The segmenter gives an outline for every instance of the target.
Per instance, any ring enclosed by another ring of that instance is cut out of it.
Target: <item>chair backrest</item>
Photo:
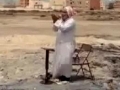
[[[76,61],[79,65],[79,63],[83,63],[86,58],[88,58],[89,55],[92,50],[92,46],[88,44],[82,44],[80,48],[79,46],[79,48],[76,52],[75,50],[75,55],[73,59],[75,64]]]
[[[80,48],[81,51],[91,51],[92,50],[92,46],[88,44],[82,44],[82,46]]]

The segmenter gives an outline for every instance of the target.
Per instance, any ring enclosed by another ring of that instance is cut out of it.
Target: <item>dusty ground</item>
[[[118,83],[115,86],[119,87],[120,83],[119,84],[120,78],[120,72],[119,74],[120,68],[119,66],[120,62],[120,56],[119,58],[120,52],[120,25],[119,21],[78,21],[77,19],[76,26],[77,24],[76,37],[76,41],[79,43],[87,43],[93,45],[94,49],[94,51],[91,56],[90,59],[93,72],[94,75],[96,79],[95,81],[87,80],[88,79],[76,81],[72,83],[65,85],[51,85],[45,86],[40,84],[39,82],[40,80],[39,75],[43,75],[45,70],[44,69],[44,56],[45,52],[40,48],[43,47],[54,47],[55,38],[55,34],[52,30],[52,21],[48,20],[41,20],[37,17],[27,16],[29,17],[21,16],[23,17],[17,16],[13,17],[1,17],[0,20],[0,86],[1,84],[0,89],[3,88],[10,88],[30,90],[83,90],[105,90],[106,86],[106,81],[110,79],[114,79],[113,80]],[[51,57],[51,62],[52,60],[52,55]]]

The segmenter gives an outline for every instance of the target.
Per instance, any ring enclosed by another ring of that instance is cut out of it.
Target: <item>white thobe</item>
[[[67,77],[70,77],[71,76],[72,68],[72,57],[75,47],[75,39],[74,35],[75,29],[75,22],[73,18],[69,18],[67,21],[63,22],[62,19],[57,20],[57,22],[53,25],[57,28],[53,28],[56,29],[57,33],[56,43],[55,50],[54,62],[53,66],[53,70],[52,75],[53,73],[53,78],[56,78],[63,75]]]

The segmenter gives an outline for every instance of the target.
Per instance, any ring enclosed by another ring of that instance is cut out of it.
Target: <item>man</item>
[[[72,8],[68,6],[69,7],[64,7],[66,8],[62,11],[61,18],[55,21],[54,19],[54,23],[55,22],[53,26],[54,31],[57,33],[56,43],[55,48],[55,52],[54,61],[52,75],[53,79],[57,79],[56,78],[60,80],[61,81],[70,81],[71,74],[72,70],[72,57],[74,52],[75,46],[75,39],[74,35],[75,31],[75,22],[73,18],[71,17],[75,14],[74,13]]]

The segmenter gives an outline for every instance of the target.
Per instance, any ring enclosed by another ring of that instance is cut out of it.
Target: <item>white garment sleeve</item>
[[[61,23],[61,25],[59,27],[60,30],[63,31],[67,31],[71,29],[72,27],[73,29],[75,25],[74,20],[71,20],[65,23]]]

